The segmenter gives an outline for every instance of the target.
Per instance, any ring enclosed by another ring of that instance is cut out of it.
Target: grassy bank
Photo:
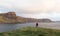
[[[26,27],[28,28],[24,28],[16,30],[9,32],[0,33],[0,36],[60,36],[60,30],[49,29],[43,28],[38,28],[30,27]]]

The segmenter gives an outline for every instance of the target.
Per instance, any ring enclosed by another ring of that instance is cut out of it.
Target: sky
[[[55,21],[60,21],[60,0],[0,0],[0,13],[3,13],[11,11],[15,11],[17,14],[17,15],[25,17],[34,18],[40,19],[41,18],[47,18],[51,19]]]

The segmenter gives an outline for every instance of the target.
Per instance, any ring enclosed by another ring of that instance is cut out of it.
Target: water
[[[30,27],[28,26],[35,27],[36,23],[25,23],[23,24],[0,24],[0,32],[2,32],[11,31],[15,29],[19,29],[25,27]],[[39,23],[39,26],[37,27],[49,28],[56,29],[60,29],[60,23]]]

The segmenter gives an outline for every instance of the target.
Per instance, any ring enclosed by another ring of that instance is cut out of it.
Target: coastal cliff
[[[14,23],[14,24],[17,23],[21,23],[25,21],[21,18],[19,17],[21,16],[16,16],[16,13],[14,12],[9,12],[7,13],[1,13],[0,16],[0,23],[4,23],[2,24],[9,23],[7,24]]]
[[[53,22],[49,19],[40,19],[28,18],[20,17],[22,16],[17,16],[15,12],[9,12],[7,13],[0,13],[0,24],[3,24],[1,23],[6,24],[11,24],[20,23],[33,22]]]

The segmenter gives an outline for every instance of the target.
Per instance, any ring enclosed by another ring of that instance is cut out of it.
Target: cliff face
[[[16,17],[16,13],[14,12],[10,12],[6,13],[0,14],[0,16],[4,16],[3,17],[11,19],[15,19]]]
[[[53,22],[49,19],[39,19],[29,18],[25,18],[20,16],[16,16],[16,13],[14,12],[7,12],[9,13],[4,13],[0,14],[0,23],[10,23],[8,24],[13,23],[22,23],[25,22],[23,23],[30,22]]]
[[[21,16],[21,19],[18,15],[17,17],[15,12],[9,12],[7,13],[1,13],[0,16],[0,23],[20,23],[25,21],[23,20]]]

